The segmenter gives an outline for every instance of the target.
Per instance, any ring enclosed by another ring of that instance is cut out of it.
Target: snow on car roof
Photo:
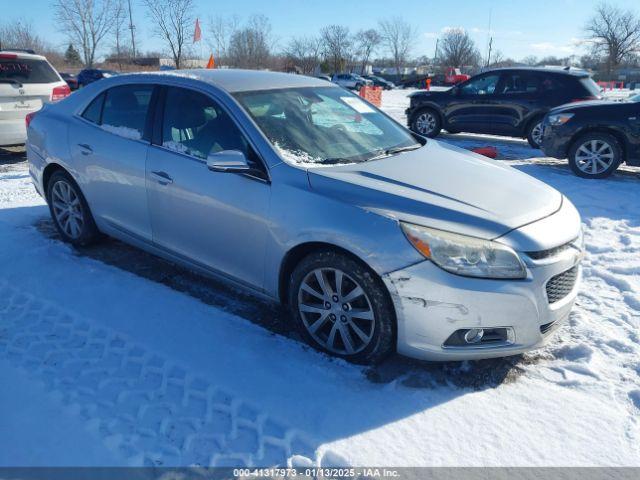
[[[235,69],[192,69],[188,70],[176,70],[157,72],[146,72],[134,75],[157,76],[175,76],[197,80],[212,84],[229,92],[263,90],[287,88],[332,86],[333,84],[324,80],[308,76],[266,71]]]

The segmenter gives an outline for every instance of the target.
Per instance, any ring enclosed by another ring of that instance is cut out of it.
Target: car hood
[[[414,92],[409,95],[410,98],[441,98],[451,96],[450,89],[446,90],[421,90]]]
[[[602,108],[621,105],[622,102],[617,102],[605,100],[590,100],[588,101],[582,101],[561,105],[552,109],[549,113],[555,113],[573,111],[591,107]]]
[[[430,139],[425,146],[417,150],[369,162],[339,166],[308,168],[310,187],[316,192],[379,214],[399,220],[488,239],[499,237],[514,229],[553,214],[562,204],[562,194],[549,186],[517,170],[473,153]]]

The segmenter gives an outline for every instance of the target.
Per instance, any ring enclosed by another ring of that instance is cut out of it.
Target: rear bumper
[[[25,143],[27,138],[25,121],[24,118],[22,119],[0,120],[0,146],[20,145]]]

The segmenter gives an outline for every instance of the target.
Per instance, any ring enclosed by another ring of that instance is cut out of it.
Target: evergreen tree
[[[69,44],[69,45],[65,53],[65,60],[67,64],[72,65],[78,65],[82,64],[82,60],[78,51],[74,48],[72,44]]]

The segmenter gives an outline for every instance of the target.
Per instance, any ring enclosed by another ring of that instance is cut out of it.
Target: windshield
[[[33,84],[52,83],[61,81],[53,69],[46,61],[35,59],[22,59],[18,58],[14,59],[0,58],[0,80],[9,81],[13,81],[25,84]]]
[[[235,96],[273,145],[286,160],[299,164],[322,165],[341,163],[357,163],[392,154],[402,150],[418,148],[422,145],[405,129],[365,102],[359,97],[343,89],[334,87],[309,87],[264,91],[238,92]]]

